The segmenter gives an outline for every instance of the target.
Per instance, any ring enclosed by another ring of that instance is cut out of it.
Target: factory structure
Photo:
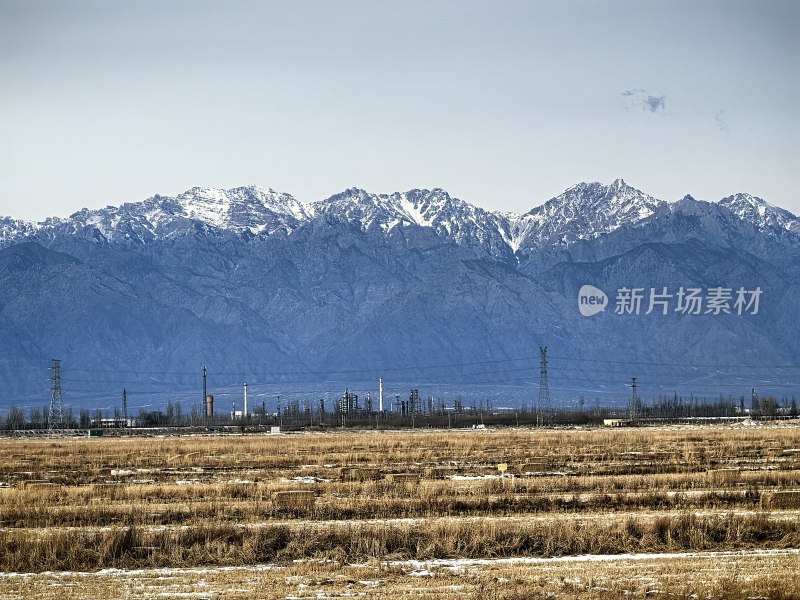
[[[412,386],[407,395],[394,393],[393,398],[386,398],[383,378],[377,378],[377,398],[373,397],[374,389],[361,393],[346,387],[339,399],[323,398],[295,397],[282,403],[280,395],[256,394],[254,403],[246,382],[242,383],[241,394],[229,391],[228,385],[216,394],[209,392],[207,366],[203,365],[201,371],[202,391],[201,402],[190,401],[185,411],[180,401],[166,400],[166,410],[140,408],[136,416],[128,414],[128,393],[126,387],[122,389],[121,405],[103,400],[105,407],[90,410],[81,409],[79,416],[66,409],[63,402],[61,363],[60,359],[52,359],[52,394],[49,409],[43,418],[32,413],[29,422],[18,411],[5,417],[10,429],[45,429],[50,432],[72,429],[120,429],[183,426],[217,426],[254,425],[276,427],[286,424],[294,426],[335,426],[358,425],[359,421],[393,420],[402,427],[407,419],[413,427],[417,416],[481,415],[492,409],[490,400],[472,401],[471,406],[465,406],[460,396],[452,399],[449,406],[444,399],[432,396],[422,397],[418,388]],[[152,401],[145,406],[154,407]]]

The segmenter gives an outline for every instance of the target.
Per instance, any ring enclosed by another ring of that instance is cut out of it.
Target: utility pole
[[[204,364],[202,368],[203,388],[203,393],[201,405],[203,412],[205,416],[206,423],[208,423],[209,416],[207,406],[207,372],[206,367]]]
[[[244,391],[243,408],[242,419],[246,419],[248,414],[247,397],[247,384],[245,381],[244,386]]]
[[[127,397],[126,388],[123,388],[123,413],[124,427],[128,428],[127,400]]]
[[[54,429],[64,430],[63,398],[61,384],[61,361],[58,359],[52,359],[51,369],[54,373],[50,380],[53,382],[52,395],[48,419],[48,430],[53,433]]]
[[[384,409],[383,406],[383,385],[382,378],[379,378],[379,414],[383,415],[382,414]]]
[[[541,424],[550,423],[552,416],[552,404],[549,387],[548,378],[547,351],[547,346],[540,347],[540,381],[538,407],[539,417]]]

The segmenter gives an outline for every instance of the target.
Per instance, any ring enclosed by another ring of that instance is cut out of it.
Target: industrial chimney
[[[206,395],[206,417],[211,419],[214,415],[214,395]]]

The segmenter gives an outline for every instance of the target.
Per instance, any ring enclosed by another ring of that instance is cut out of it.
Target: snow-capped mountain
[[[228,190],[201,188],[193,188],[175,198],[182,209],[182,216],[200,221],[222,229],[227,229],[237,232],[249,231],[254,234],[265,232],[271,233],[280,228],[291,230],[310,217],[305,205],[290,195],[258,186],[248,186]]]
[[[196,187],[174,197],[156,195],[144,201],[91,210],[84,209],[66,218],[54,217],[40,223],[19,221],[9,218],[0,218],[0,248],[23,239],[51,240],[59,236],[79,236],[96,241],[139,244],[205,229],[242,235],[272,235],[279,232],[288,234],[315,219],[335,219],[365,231],[374,229],[386,234],[394,228],[414,225],[430,228],[441,238],[462,246],[480,249],[495,257],[511,260],[544,250],[567,248],[577,243],[606,235],[624,226],[632,226],[675,210],[693,213],[692,204],[683,201],[671,204],[648,195],[618,179],[607,185],[596,182],[578,184],[523,215],[487,211],[450,195],[442,189],[417,189],[389,194],[375,194],[355,187],[308,206],[288,194],[257,186],[240,187],[228,190]],[[756,225],[761,232],[774,233],[778,230],[800,235],[800,220],[789,212],[748,194],[738,194],[724,199],[715,205],[732,213],[739,220]]]
[[[595,239],[591,243],[581,242],[564,251],[560,256],[570,256],[573,260],[595,262],[633,249],[648,243],[671,244],[684,244],[699,240],[706,244],[711,244],[718,248],[736,249],[769,260],[785,261],[800,258],[800,236],[783,229],[764,228],[757,222],[741,218],[721,203],[698,200],[689,195],[678,201],[663,204],[651,215],[641,220],[631,222]]]
[[[384,234],[395,227],[413,225],[431,228],[440,236],[463,246],[482,248],[492,256],[510,256],[506,217],[500,213],[492,213],[451,196],[442,189],[416,189],[400,193],[374,195],[362,189],[352,188],[310,206],[310,213],[318,217],[333,218],[359,226],[365,231],[377,226]]]
[[[98,241],[126,243],[144,243],[157,239],[169,238],[198,226],[237,233],[272,234],[278,231],[289,232],[311,217],[306,206],[291,196],[258,186],[247,186],[228,190],[195,187],[175,197],[157,195],[141,202],[130,203],[93,210],[84,209],[66,218],[52,218],[37,224],[13,222],[6,227],[0,226],[0,243],[12,241],[17,238],[34,236],[43,239],[51,239],[60,235],[77,235],[93,237]]]
[[[607,186],[597,182],[577,184],[569,188],[562,194],[533,209],[517,220],[513,229],[515,238],[519,240],[518,245],[524,249],[553,244],[567,245],[579,240],[591,239],[611,232],[622,226],[636,223],[649,217],[665,206],[665,202],[654,198],[628,185],[621,179],[617,179]]]
[[[36,232],[38,228],[38,224],[30,221],[19,220],[8,217],[0,217],[0,248],[16,240],[32,234]]]
[[[734,213],[741,219],[756,224],[761,231],[769,228],[776,229],[783,229],[800,235],[800,219],[789,211],[775,206],[760,198],[744,193],[740,193],[721,199],[719,204]]]
[[[375,195],[357,187],[308,205],[288,195],[255,186],[228,190],[195,188],[174,197],[162,196],[35,223],[0,218],[0,410],[20,397],[39,403],[50,357],[62,358],[85,388],[107,399],[125,385],[134,398],[137,391],[161,397],[178,389],[192,399],[199,388],[185,375],[207,362],[212,383],[239,386],[246,373],[248,382],[347,380],[355,372],[367,380],[391,374],[406,381],[491,382],[535,378],[535,365],[517,362],[539,344],[557,348],[556,356],[608,359],[608,348],[615,348],[614,361],[627,362],[618,374],[576,373],[579,363],[553,364],[554,393],[592,393],[608,384],[613,398],[643,360],[666,364],[778,365],[796,363],[800,348],[794,321],[800,309],[800,240],[794,216],[751,196],[737,195],[716,203],[686,198],[673,203],[662,202],[618,180],[610,184],[580,183],[524,215],[486,211],[437,189]],[[577,311],[577,293],[587,283],[609,294],[622,287],[677,291],[681,286],[762,289],[761,311],[754,315],[658,315],[618,316],[610,309],[587,320]],[[747,394],[754,382],[740,373],[710,373],[692,393],[718,393],[740,383]],[[694,379],[654,365],[642,382],[658,380],[666,394]]]

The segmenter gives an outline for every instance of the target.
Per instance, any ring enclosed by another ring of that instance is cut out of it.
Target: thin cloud
[[[636,108],[651,113],[664,112],[666,107],[666,95],[649,93],[648,90],[640,88],[630,88],[622,91],[620,95],[623,99],[623,108],[627,111]]]
[[[720,109],[715,112],[714,119],[717,126],[719,130],[725,133],[729,133],[729,127],[728,127],[725,115],[725,109]]]
[[[625,90],[620,94],[623,96],[633,96],[641,94],[646,93],[646,90],[637,88],[632,88],[630,89]]]
[[[648,112],[654,113],[665,110],[665,104],[666,96],[662,94],[657,96],[649,95],[642,101],[644,109],[650,111]]]

